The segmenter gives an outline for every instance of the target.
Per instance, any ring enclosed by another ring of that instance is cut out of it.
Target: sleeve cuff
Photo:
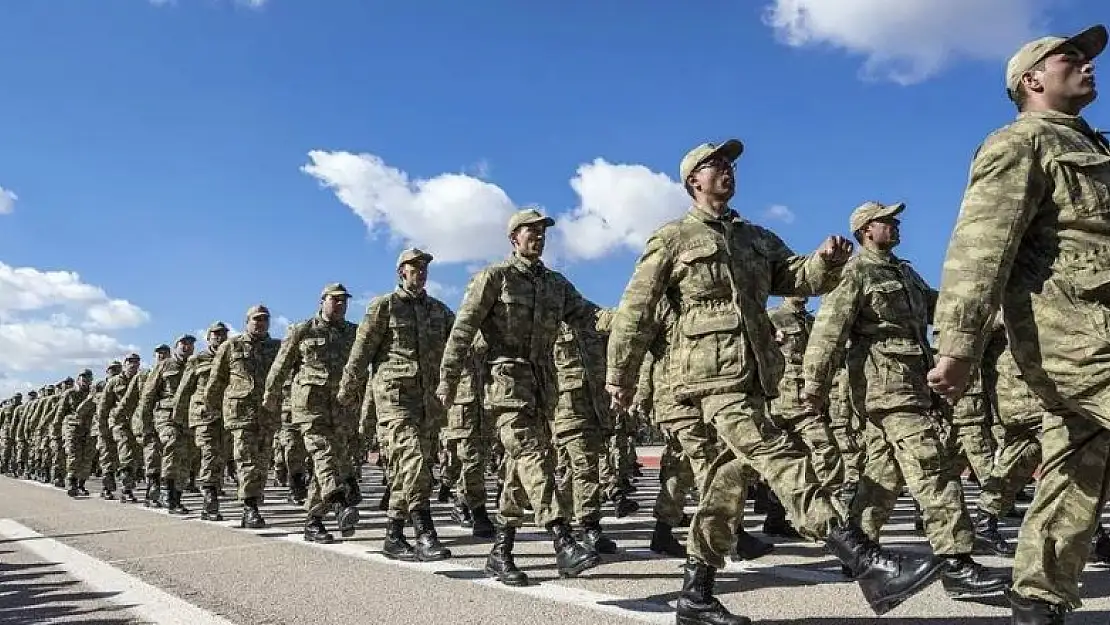
[[[975,360],[978,344],[982,339],[979,334],[954,330],[942,330],[939,335],[937,343],[937,351],[939,355],[965,360]]]

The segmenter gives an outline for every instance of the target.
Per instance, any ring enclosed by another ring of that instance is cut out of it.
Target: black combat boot
[[[946,568],[942,573],[942,584],[949,596],[954,599],[977,598],[1000,594],[1006,591],[1012,583],[1010,576],[993,574],[980,564],[974,561],[969,553],[959,555],[943,556]]]
[[[1096,531],[1092,538],[1092,542],[1089,559],[1092,562],[1103,564],[1110,564],[1110,535],[1100,521],[1096,528]]]
[[[349,507],[354,507],[361,503],[363,497],[362,497],[360,484],[355,476],[350,476],[344,480],[344,485],[347,491],[346,502]]]
[[[100,495],[101,498],[107,500],[114,500],[115,496],[114,492],[116,488],[115,475],[108,471],[102,478],[102,489]]]
[[[160,476],[155,475],[153,476],[148,476],[146,480],[146,489],[144,502],[144,506],[158,508],[162,508],[161,493],[161,485]]]
[[[619,490],[612,495],[611,500],[614,507],[616,518],[622,518],[638,511],[640,507],[637,501],[629,499],[623,490]]]
[[[134,494],[135,481],[132,475],[132,471],[130,467],[124,467],[120,471],[121,495],[119,501],[122,503],[137,503],[137,499]]]
[[[307,495],[307,487],[308,483],[305,474],[301,473],[297,473],[290,476],[289,485],[289,491],[287,501],[298,506],[303,505]]]
[[[404,530],[405,522],[403,518],[389,520],[382,550],[383,555],[387,558],[404,561],[414,561],[418,558],[413,548],[407,541],[404,535]]]
[[[803,539],[802,537],[787,518],[785,509],[774,492],[769,490],[768,510],[762,528],[762,530],[765,535],[795,540]]]
[[[998,518],[989,513],[979,509],[976,516],[974,531],[974,544],[977,553],[1008,557],[1012,557],[1015,553],[1015,549],[1002,535],[998,528]]]
[[[603,533],[599,521],[595,520],[587,520],[582,522],[583,530],[581,544],[587,548],[599,554],[605,554],[609,555],[618,553],[618,548],[617,544]]]
[[[440,503],[448,503],[451,499],[451,485],[446,483],[441,483],[438,490],[437,497],[437,501]]]
[[[252,497],[244,499],[240,527],[250,529],[265,529],[266,523],[258,509],[258,499]]]
[[[469,507],[460,499],[456,499],[453,503],[450,513],[451,519],[462,527],[468,528],[473,526],[474,521]]]
[[[715,580],[715,569],[691,557],[684,566],[684,576],[682,590],[676,605],[676,625],[750,625],[752,621],[747,617],[731,614],[713,595]]]
[[[557,522],[548,527],[554,537],[553,545],[556,553],[556,563],[560,577],[571,578],[576,577],[584,571],[597,566],[601,563],[600,557],[597,553],[575,541],[568,526],[562,522]]]
[[[77,484],[79,494],[83,496],[89,496],[90,494],[86,487],[86,480],[80,479]]]
[[[886,550],[870,540],[860,528],[849,522],[832,526],[826,539],[826,549],[841,561],[852,573],[851,577],[857,581],[864,596],[875,613],[881,616],[929,585],[946,568],[944,562],[935,556],[903,554]]]
[[[223,517],[220,511],[219,501],[217,487],[213,485],[207,485],[202,489],[203,495],[203,505],[200,518],[207,521],[222,521]]]
[[[753,536],[746,532],[745,528],[742,525],[737,527],[734,537],[735,538],[732,558],[734,561],[745,560],[754,560],[769,554],[774,550],[775,545],[772,543],[765,542]]]
[[[1012,609],[1012,625],[1064,625],[1067,611],[1066,607],[1061,605],[1055,605],[1042,601],[1020,597],[1011,592],[1008,594]]]
[[[190,512],[181,502],[182,491],[179,490],[175,480],[166,480],[166,488],[165,505],[169,514],[178,515],[184,515]]]
[[[477,538],[484,539],[489,539],[494,538],[496,534],[496,530],[484,506],[479,506],[471,509],[471,512],[473,520],[472,535]]]
[[[437,561],[451,558],[451,552],[440,543],[433,522],[430,509],[424,508],[419,510],[412,511],[410,515],[416,538],[416,543],[414,549],[418,561]]]
[[[75,477],[70,477],[72,478],[68,478],[68,483],[69,487],[66,493],[70,498],[75,498],[79,495],[78,482]]]
[[[487,575],[495,577],[502,583],[508,586],[527,586],[529,582],[527,575],[516,567],[512,552],[515,541],[516,527],[497,527],[493,546],[487,560],[484,570]]]
[[[324,544],[329,544],[335,541],[333,536],[327,531],[322,518],[317,516],[308,516],[304,530],[304,541]]]
[[[200,491],[196,484],[196,474],[191,472],[189,475],[188,481],[186,485],[182,491],[193,494],[199,493]]]
[[[334,512],[338,528],[342,537],[353,537],[360,519],[358,508],[348,502],[346,498],[347,496],[345,492],[340,492],[332,506]]]
[[[679,558],[687,558],[687,549],[674,537],[671,526],[661,521],[657,520],[654,527],[649,548],[652,552],[663,555]]]

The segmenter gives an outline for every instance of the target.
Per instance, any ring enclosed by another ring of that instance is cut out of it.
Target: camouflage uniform
[[[308,458],[304,440],[299,428],[293,421],[291,399],[292,378],[288,378],[282,389],[281,414],[281,427],[275,438],[279,454],[288,472],[289,488],[287,500],[296,505],[303,505],[307,494],[308,479],[307,474],[308,466],[307,462]]]
[[[447,475],[442,479],[455,484],[455,504],[452,514],[457,523],[474,523],[473,535],[484,538],[492,537],[493,527],[486,524],[488,517],[486,510],[487,492],[485,478],[489,457],[490,442],[494,437],[494,428],[484,408],[482,391],[487,374],[487,346],[480,333],[476,339],[452,405],[448,410],[447,426],[441,431],[441,439],[449,460]]]
[[[198,475],[205,498],[205,512],[210,515],[209,509],[216,500],[215,495],[223,480],[224,423],[219,409],[209,410],[204,403],[205,390],[210,379],[215,353],[214,347],[210,343],[204,352],[195,355],[187,361],[183,375],[175,392],[174,403],[174,421],[186,424],[197,448],[200,461]],[[209,327],[207,332],[209,339],[214,332],[228,332],[224,323],[217,323]]]
[[[408,558],[415,554],[402,536],[405,520],[410,518],[418,539],[415,556],[422,560],[439,559],[451,556],[438,542],[431,516],[430,503],[434,444],[447,417],[434,394],[439,381],[439,362],[455,316],[445,304],[424,292],[412,293],[399,286],[392,293],[375,298],[369,304],[360,324],[339,384],[338,396],[349,405],[355,405],[367,382],[368,368],[373,367],[373,391],[378,430],[388,442],[392,492],[387,516],[390,520],[385,554]],[[396,267],[413,262],[431,262],[432,256],[416,249],[403,251]]]
[[[831,429],[844,466],[844,487],[846,491],[846,500],[850,501],[859,482],[864,461],[864,455],[862,443],[863,425],[852,404],[846,367],[840,365],[832,381],[827,409]]]
[[[94,396],[90,386],[93,375],[91,371],[86,369],[78,377],[85,379],[85,386],[69,389],[63,394],[56,410],[57,417],[62,423],[62,436],[64,443],[64,451],[67,461],[66,479],[69,485],[68,495],[77,496],[79,490],[85,495],[84,483],[91,471],[93,459],[92,452],[91,430],[95,408]]]
[[[132,380],[139,377],[137,372],[129,374],[126,370],[108,379],[97,408],[97,421],[106,424],[115,443],[118,456],[118,472],[122,495],[120,501],[133,501],[133,491],[136,477],[141,468],[141,450],[131,426],[131,414],[122,411],[123,401]],[[139,361],[139,354],[129,354],[126,361]]]
[[[118,447],[112,435],[110,422],[107,411],[101,411],[100,407],[103,403],[108,381],[122,372],[122,362],[114,361],[106,368],[106,378],[98,382],[96,386],[96,396],[94,408],[94,429],[97,433],[96,441],[97,463],[101,471],[102,481],[102,498],[113,499],[116,486],[115,478],[119,470],[119,456]]]
[[[939,355],[972,362],[980,360],[994,313],[1001,302],[1014,360],[1025,381],[1048,407],[1042,440],[1043,473],[1022,527],[1014,565],[1013,604],[1015,616],[1079,607],[1079,582],[1110,477],[1110,382],[1107,291],[1110,275],[1110,146],[1082,117],[1054,111],[1021,112],[1014,122],[990,135],[976,153],[945,263],[936,325],[940,330]],[[1069,43],[1091,59],[1106,47],[1106,28],[1097,25],[1074,38],[1042,38],[1023,47],[1008,64],[1007,88],[1014,93],[1023,74],[1061,46]]]
[[[155,366],[143,383],[136,413],[145,431],[147,423],[152,425],[161,444],[161,481],[166,490],[163,503],[172,514],[184,514],[189,511],[180,502],[182,492],[179,487],[187,476],[188,467],[186,454],[185,439],[188,416],[186,412],[175,413],[175,394],[184,376],[188,358],[178,351]],[[175,342],[179,344],[195,342],[195,338],[185,334]]]
[[[265,383],[262,407],[276,414],[281,408],[283,388],[287,379],[292,375],[292,385],[290,389],[291,419],[300,432],[313,464],[313,476],[305,502],[307,514],[306,538],[328,542],[332,537],[323,529],[322,520],[330,507],[336,508],[341,531],[348,535],[353,532],[358,520],[356,505],[359,497],[349,451],[357,426],[356,418],[352,411],[339,404],[335,395],[357,331],[357,325],[343,319],[329,321],[320,313],[310,319],[290,326],[271,367]],[[351,297],[343,285],[334,282],[326,286],[321,295],[321,302],[327,297]],[[353,482],[356,488],[348,487]]]
[[[262,405],[264,385],[282,344],[267,333],[255,334],[245,332],[227,340],[216,352],[202,400],[210,413],[222,415],[223,425],[231,434],[233,442],[233,454],[239,482],[238,496],[244,507],[241,525],[245,527],[258,528],[266,526],[258,511],[258,505],[262,499],[272,453],[274,437],[281,424],[278,412],[268,410]],[[246,319],[269,317],[269,310],[261,305],[249,308]]]
[[[968,466],[981,482],[987,479],[992,472],[994,451],[990,427],[993,410],[985,389],[981,365],[973,371],[973,376],[967,392],[952,409],[951,428],[949,434],[949,447],[954,463],[953,470],[956,475],[961,475]]]
[[[23,393],[16,393],[12,398],[8,400],[0,414],[0,471],[8,475],[13,475],[17,472],[16,435],[18,424],[18,413],[22,403]]]

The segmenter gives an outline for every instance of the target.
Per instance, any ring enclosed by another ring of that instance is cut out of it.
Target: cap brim
[[[1106,49],[1108,42],[1108,32],[1106,26],[1099,24],[1090,27],[1083,31],[1067,39],[1061,46],[1067,45],[1071,45],[1079,49],[1089,61],[1100,55]]]
[[[555,220],[550,217],[544,217],[540,219],[522,222],[516,226],[518,228],[523,226],[530,225],[542,224],[546,228],[552,228],[555,224]]]
[[[327,297],[340,296],[349,299],[353,296],[350,293],[346,292],[330,291],[332,292],[327,292],[323,294],[323,297]]]

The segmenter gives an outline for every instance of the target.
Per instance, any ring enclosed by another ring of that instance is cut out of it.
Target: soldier
[[[1110,316],[1105,293],[1110,280],[1110,231],[1106,226],[1110,210],[1110,145],[1079,115],[1096,97],[1093,59],[1107,47],[1107,28],[1098,24],[1073,37],[1044,37],[1026,44],[1007,62],[1006,90],[1020,113],[1014,122],[991,134],[977,151],[945,262],[936,326],[940,328],[938,361],[929,378],[933,388],[955,400],[967,385],[971,370],[981,357],[995,310],[1001,302],[1014,360],[1032,389],[1045,400],[1052,413],[1044,418],[1042,444],[1043,472],[1019,536],[1011,597],[1014,624],[1064,623],[1065,612],[1080,606],[1079,581],[1104,497],[1110,450],[1110,369],[1105,356],[1110,350],[1106,329]]]
[[[281,342],[269,336],[270,313],[267,307],[260,304],[251,307],[246,313],[246,331],[222,344],[215,355],[203,400],[209,412],[222,414],[224,426],[232,433],[234,454],[239,480],[239,499],[243,507],[240,526],[253,529],[265,528],[266,524],[257,507],[263,497],[275,435],[281,424],[279,412],[263,409],[262,398],[266,378],[277,355]],[[206,509],[219,510],[214,487],[206,485]],[[214,503],[208,504],[209,496]]]
[[[123,401],[131,382],[138,377],[142,357],[135,353],[131,353],[124,358],[124,366],[120,373],[109,378],[106,383],[97,408],[97,423],[106,423],[110,430],[118,456],[118,473],[121,490],[120,503],[135,503],[136,499],[133,492],[136,476],[141,467],[141,448],[132,429],[130,413],[122,411]]]
[[[867,450],[867,470],[852,504],[852,518],[860,521],[871,539],[876,542],[905,485],[923,512],[925,531],[935,554],[946,561],[941,583],[952,598],[980,597],[1002,592],[1010,580],[992,575],[972,558],[974,534],[959,478],[952,468],[952,459],[929,413],[934,403],[925,378],[933,359],[925,330],[932,315],[936,294],[909,264],[892,253],[900,241],[898,217],[906,205],[868,202],[854,210],[850,218],[850,228],[862,251],[845,266],[842,282],[823,299],[805,355],[804,401],[815,411],[827,405],[828,390],[839,364],[836,357],[849,339],[852,347],[846,354],[849,381],[858,411],[881,433]]]
[[[536,524],[553,534],[559,575],[572,577],[600,563],[599,555],[576,542],[555,501],[555,485],[548,430],[556,399],[552,354],[561,322],[593,328],[609,319],[598,306],[585,299],[563,275],[547,268],[542,261],[547,229],[555,222],[535,209],[523,209],[509,219],[508,236],[514,251],[508,260],[491,265],[476,274],[469,283],[444,352],[437,395],[444,406],[453,405],[469,351],[479,330],[489,346],[490,375],[485,390],[487,412],[494,421],[507,458],[504,490],[500,499],[499,527],[484,570],[507,585],[528,585],[527,575],[516,567],[512,552],[517,528],[522,524],[521,498],[530,502]]]
[[[166,489],[162,503],[170,514],[188,514],[188,510],[181,502],[182,492],[179,488],[188,469],[185,442],[187,419],[187,413],[175,413],[175,395],[184,376],[187,362],[193,355],[196,338],[191,335],[182,335],[175,342],[175,349],[172,356],[158,363],[144,382],[137,410],[143,423],[153,423],[161,446],[161,479]]]
[[[287,501],[298,506],[303,505],[307,496],[308,481],[307,472],[307,452],[301,432],[292,419],[291,392],[292,378],[288,378],[282,389],[281,414],[281,425],[279,433],[275,436],[289,476]]]
[[[78,375],[75,388],[71,388],[64,393],[56,410],[57,418],[62,421],[62,433],[65,455],[68,460],[67,465],[66,478],[68,485],[67,496],[76,497],[80,494],[88,495],[83,482],[88,478],[92,462],[89,446],[92,422],[95,405],[92,401],[91,387],[93,375],[91,370],[85,369]]]
[[[817,482],[806,448],[775,425],[767,415],[766,398],[776,396],[784,365],[765,306],[769,295],[813,296],[834,288],[853,245],[839,237],[831,237],[810,257],[796,256],[774,233],[741,219],[728,205],[735,191],[734,162],[744,149],[737,139],[718,144],[701,144],[689,152],[680,162],[680,177],[695,204],[684,217],[661,227],[650,237],[622,297],[610,339],[607,382],[615,403],[626,407],[630,404],[650,335],[646,334],[661,298],[672,300],[678,317],[669,376],[675,386],[676,401],[696,405],[727,447],[710,468],[699,508],[692,519],[683,587],[677,606],[677,618],[684,623],[745,624],[750,620],[730,614],[713,595],[714,578],[733,542],[733,525],[743,501],[743,475],[753,468],[768,480],[802,534],[826,541],[829,550],[851,568],[872,608],[881,614],[921,589],[938,574],[943,564],[930,557],[898,556],[882,549],[844,516],[837,500]]]
[[[119,458],[118,445],[113,437],[107,412],[101,412],[100,407],[104,401],[104,396],[108,386],[107,382],[121,373],[124,365],[118,361],[112,361],[106,368],[106,378],[97,383],[96,401],[94,408],[94,429],[97,433],[97,464],[100,468],[102,477],[101,499],[110,500],[115,500],[116,476],[119,470]]]
[[[357,325],[345,320],[350,294],[341,283],[330,283],[321,292],[319,313],[309,320],[290,326],[266,378],[263,395],[263,408],[276,415],[281,408],[283,387],[287,378],[292,374],[291,399],[291,419],[301,433],[313,463],[313,477],[305,503],[307,514],[304,535],[305,541],[331,543],[334,537],[324,528],[323,519],[329,508],[335,511],[337,524],[344,538],[353,535],[359,519],[357,504],[362,498],[351,466],[349,450],[357,425],[354,415],[336,401],[336,392],[357,331]]]
[[[486,509],[487,494],[485,475],[490,460],[489,448],[494,435],[494,425],[484,407],[483,387],[487,376],[488,346],[479,333],[475,340],[453,404],[448,410],[448,423],[441,433],[444,448],[448,456],[448,480],[454,483],[452,518],[463,527],[471,527],[473,537],[488,539],[495,537],[495,529]]]
[[[343,371],[338,392],[338,402],[352,409],[359,405],[359,394],[365,386],[369,367],[373,369],[373,392],[378,426],[389,446],[392,489],[388,517],[389,521],[382,554],[393,559],[431,561],[447,559],[452,555],[439,541],[431,516],[430,502],[434,445],[446,416],[434,394],[439,381],[439,365],[454,316],[448,307],[424,291],[432,254],[413,248],[404,250],[397,260],[396,268],[399,284],[392,293],[375,298],[369,303]],[[406,515],[411,520],[417,540],[414,548],[403,536]]]
[[[161,488],[162,444],[157,432],[152,414],[145,413],[139,409],[141,396],[147,380],[152,372],[164,361],[170,358],[172,351],[168,345],[161,344],[155,348],[155,365],[153,369],[141,372],[132,377],[117,409],[118,419],[131,419],[131,429],[142,449],[142,469],[146,479],[144,507],[162,507]]]
[[[23,397],[22,393],[16,393],[6,403],[0,414],[0,446],[2,452],[0,456],[0,472],[10,476],[15,476],[17,472],[16,435],[19,419],[17,415],[22,404]]]
[[[202,520],[218,521],[224,519],[219,511],[218,490],[223,481],[224,451],[224,422],[218,405],[212,408],[205,404],[205,391],[211,377],[216,352],[228,338],[228,327],[222,322],[215,322],[206,331],[206,350],[188,360],[180,382],[177,387],[173,401],[174,422],[185,423],[189,431],[184,435],[193,437],[200,459],[199,473],[203,498]]]
[[[63,488],[66,484],[67,468],[63,428],[67,413],[59,410],[66,392],[75,388],[75,379],[68,376],[62,383],[55,403],[51,406],[51,410],[44,414],[44,434],[43,439],[50,469],[50,473],[54,478],[54,487]],[[88,492],[79,486],[78,490],[80,494],[87,496]]]

